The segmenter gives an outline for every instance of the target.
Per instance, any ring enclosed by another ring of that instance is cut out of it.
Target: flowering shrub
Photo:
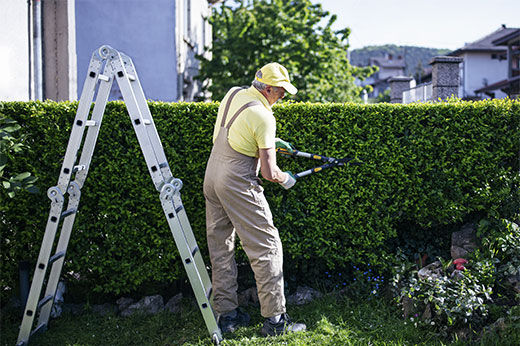
[[[482,324],[488,314],[489,305],[491,298],[493,283],[493,275],[495,271],[492,261],[485,260],[477,263],[468,262],[464,272],[456,271],[451,272],[452,265],[451,261],[442,263],[442,275],[419,278],[416,267],[404,264],[396,270],[392,283],[398,304],[406,310],[405,314],[417,325],[437,325],[442,330],[454,329],[469,323],[473,326]]]

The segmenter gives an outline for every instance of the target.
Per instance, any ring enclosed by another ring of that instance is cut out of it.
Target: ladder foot
[[[212,341],[214,345],[219,345],[221,340],[223,340],[217,335],[219,334],[215,333],[212,336]]]

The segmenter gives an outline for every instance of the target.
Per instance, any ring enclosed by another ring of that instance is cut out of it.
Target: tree
[[[347,51],[350,28],[335,31],[331,28],[337,17],[323,10],[320,4],[314,4],[309,0],[258,0],[240,1],[225,1],[221,6],[214,7],[210,20],[213,27],[213,40],[211,49],[212,61],[199,56],[201,69],[198,79],[211,82],[204,88],[212,93],[213,99],[220,100],[233,85],[250,85],[257,69],[269,62],[278,62],[285,66],[299,91],[294,98],[299,101],[322,102],[336,102],[361,101],[360,94],[363,88],[354,84],[355,79],[364,79],[376,71],[373,67],[358,68],[349,64]]]

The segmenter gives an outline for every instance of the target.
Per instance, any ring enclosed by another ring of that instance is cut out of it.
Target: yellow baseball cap
[[[264,65],[261,69],[257,71],[254,78],[258,81],[271,86],[282,87],[289,93],[293,95],[297,93],[297,88],[290,83],[288,72],[286,68],[280,64],[275,62]]]

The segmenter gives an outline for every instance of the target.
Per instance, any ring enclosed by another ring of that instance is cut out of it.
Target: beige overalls
[[[235,234],[237,234],[248,257],[254,273],[263,317],[271,317],[285,312],[285,302],[283,280],[283,256],[281,242],[277,228],[273,224],[272,215],[258,177],[258,159],[237,152],[228,144],[228,131],[234,121],[245,108],[262,104],[258,101],[248,102],[238,110],[226,125],[229,107],[235,95],[240,89],[236,89],[229,97],[224,111],[220,129],[214,143],[205,173],[204,188],[206,208],[207,240],[212,267],[213,305],[216,312],[220,314],[233,310],[238,307],[237,290],[237,267],[234,256]]]

